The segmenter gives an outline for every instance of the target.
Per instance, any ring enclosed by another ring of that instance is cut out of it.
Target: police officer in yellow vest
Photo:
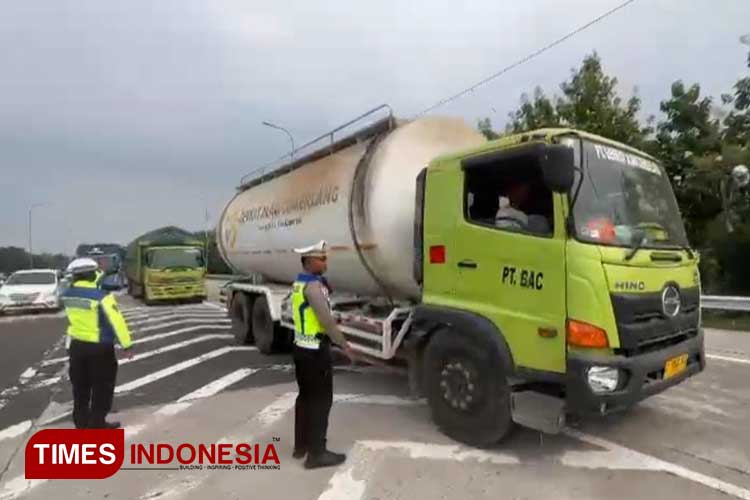
[[[62,300],[69,323],[67,333],[69,340],[69,374],[73,389],[74,406],[73,417],[76,428],[120,428],[120,422],[108,422],[104,419],[111,409],[118,365],[114,347],[115,340],[119,341],[123,348],[129,349],[132,344],[128,326],[117,306],[114,296],[96,287],[98,266],[94,260],[87,258],[79,258],[70,263],[67,269],[72,275],[72,284],[62,295]]]
[[[293,354],[297,381],[299,389],[295,407],[295,442],[293,456],[298,459],[308,455],[304,465],[307,469],[338,465],[346,459],[345,455],[329,451],[326,447],[326,439],[329,415],[332,403],[332,361],[330,349],[332,342],[340,346],[349,357],[353,358],[353,351],[337,326],[331,314],[329,300],[330,287],[323,275],[327,269],[326,242],[321,241],[314,245],[293,250],[300,255],[304,272],[298,275],[292,290],[292,302],[295,333]]]

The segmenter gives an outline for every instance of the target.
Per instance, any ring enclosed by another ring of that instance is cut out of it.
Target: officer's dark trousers
[[[313,455],[326,449],[326,439],[329,415],[332,403],[333,386],[332,381],[332,361],[330,349],[330,343],[326,337],[321,342],[320,348],[316,350],[305,349],[295,346],[293,354],[299,393],[296,400],[295,413],[295,449],[304,449]]]
[[[69,351],[69,374],[73,389],[74,406],[73,417],[76,428],[98,428],[103,427],[106,416],[111,409],[118,365],[113,345],[93,343],[72,340]]]

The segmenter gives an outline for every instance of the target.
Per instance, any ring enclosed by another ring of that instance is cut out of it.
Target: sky
[[[523,2],[432,0],[381,0],[377,2],[230,0],[193,1],[5,0],[0,18],[0,246],[28,246],[28,214],[32,206],[33,251],[72,252],[79,242],[116,242],[125,244],[147,230],[171,224],[195,230],[214,225],[242,175],[288,152],[288,136],[260,124],[264,119],[288,128],[298,145],[381,103],[390,103],[398,117],[407,118],[530,53],[619,4],[622,0],[530,0]],[[597,50],[607,73],[617,77],[623,97],[636,91],[643,101],[643,116],[656,114],[673,81],[697,82],[717,102],[746,71],[747,47],[738,38],[750,32],[750,1],[738,0],[639,0],[562,44],[432,114],[463,117],[470,125],[486,115],[501,129],[522,95],[538,85],[549,93],[559,92],[559,85],[587,54]]]

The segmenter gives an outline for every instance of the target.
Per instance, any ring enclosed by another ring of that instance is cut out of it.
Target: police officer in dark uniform
[[[301,256],[303,271],[297,277],[292,290],[292,302],[295,331],[293,358],[299,391],[295,407],[295,441],[293,457],[298,458],[307,457],[304,466],[309,469],[338,465],[346,459],[345,455],[329,451],[326,447],[328,420],[333,398],[331,342],[338,344],[349,357],[353,358],[353,351],[337,326],[330,312],[329,295],[330,289],[323,275],[327,269],[326,242],[322,240],[313,246],[293,250]]]
[[[72,284],[63,294],[62,298],[69,324],[67,331],[69,346],[69,374],[73,389],[74,408],[73,417],[76,428],[120,428],[120,422],[106,422],[106,416],[111,409],[118,365],[114,347],[115,340],[119,341],[123,348],[128,349],[133,345],[126,321],[118,309],[114,296],[98,288],[97,281],[98,265],[91,258],[80,258],[73,261],[68,267],[68,272],[72,273]]]

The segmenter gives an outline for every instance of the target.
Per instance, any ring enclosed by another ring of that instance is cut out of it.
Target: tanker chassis
[[[333,286],[332,310],[353,348],[367,361],[404,369],[413,393],[426,396],[434,421],[447,436],[474,446],[488,446],[502,439],[516,423],[554,434],[564,425],[566,415],[604,415],[621,411],[704,370],[705,360],[700,315],[700,282],[696,255],[689,247],[671,185],[663,169],[647,154],[607,139],[572,129],[545,129],[504,137],[490,142],[459,120],[432,117],[406,122],[396,121],[386,105],[358,118],[360,123],[385,110],[387,115],[336,141],[334,136],[354,121],[308,144],[328,141],[326,146],[279,167],[247,175],[221,216],[218,248],[235,272],[249,277],[226,285],[226,300],[237,342],[254,342],[263,354],[290,349],[293,325],[288,289],[301,265],[292,249],[324,238],[329,244],[329,280]],[[506,217],[508,205],[521,212],[520,218]]]

